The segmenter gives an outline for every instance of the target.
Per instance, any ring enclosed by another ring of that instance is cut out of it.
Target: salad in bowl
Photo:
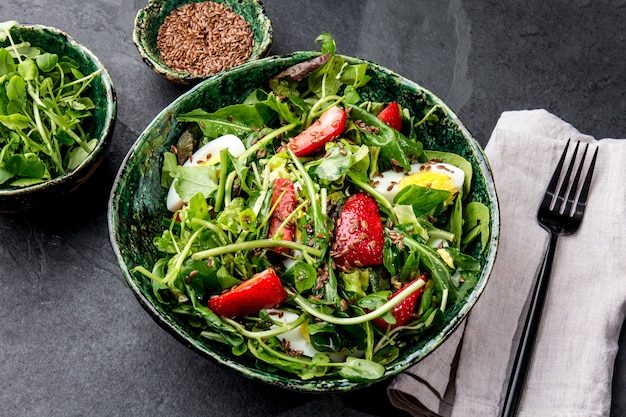
[[[199,86],[156,119],[151,138],[163,142],[144,156],[146,165],[129,178],[128,164],[121,169],[111,199],[110,224],[114,246],[128,281],[143,305],[169,330],[210,357],[246,374],[296,389],[347,389],[372,383],[399,372],[431,351],[458,325],[485,286],[495,252],[497,229],[497,206],[488,168],[478,147],[470,148],[452,113],[443,103],[409,95],[396,78],[391,80],[402,94],[393,96],[385,89],[371,87],[382,77],[372,75],[372,64],[337,54],[333,37],[323,33],[318,39],[322,51],[267,70],[263,83],[245,85],[241,99],[216,105]],[[125,193],[141,194],[141,188],[158,181],[157,198],[127,203]],[[216,89],[232,88],[227,74]],[[136,146],[127,161],[146,151]],[[444,126],[452,134],[432,135]],[[458,142],[440,144],[441,138]],[[393,74],[384,72],[386,83]]]

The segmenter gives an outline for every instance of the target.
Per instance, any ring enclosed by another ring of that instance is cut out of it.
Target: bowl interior
[[[106,69],[93,53],[66,33],[56,29],[39,25],[22,25],[11,28],[11,35],[15,43],[25,41],[47,52],[69,57],[77,62],[83,75],[99,70],[103,71],[92,81],[88,94],[95,105],[92,117],[83,125],[83,129],[93,138],[99,138],[98,145],[82,163],[72,171],[43,183],[21,188],[0,189],[0,199],[7,196],[21,196],[41,190],[54,188],[55,192],[68,192],[78,187],[96,167],[101,160],[109,144],[114,126],[116,115],[116,96],[112,81]],[[0,42],[0,46],[4,47],[9,44],[8,38],[5,42]],[[29,205],[25,200],[20,204]],[[68,188],[63,189],[62,184]]]
[[[125,278],[141,304],[158,323],[187,345],[209,358],[249,377],[294,390],[315,392],[346,391],[368,385],[337,379],[303,381],[286,376],[265,373],[255,369],[254,364],[232,356],[228,349],[199,338],[191,328],[155,299],[149,282],[143,277],[129,272],[134,266],[143,265],[149,269],[160,256],[152,244],[152,238],[162,232],[161,218],[169,217],[164,203],[167,192],[160,185],[162,154],[169,149],[184,129],[184,125],[176,121],[176,115],[200,107],[212,112],[223,106],[240,102],[255,88],[264,86],[268,79],[286,67],[313,57],[317,53],[299,52],[287,56],[267,58],[245,64],[205,81],[183,95],[161,112],[140,136],[123,163],[112,191],[109,210],[109,225],[112,243]],[[463,155],[474,167],[474,181],[471,191],[471,200],[483,202],[490,209],[493,220],[489,247],[482,254],[474,253],[482,265],[482,273],[476,286],[465,299],[446,311],[446,323],[416,344],[408,348],[394,364],[388,367],[386,378],[399,373],[425,356],[446,339],[468,312],[486,284],[495,257],[499,225],[497,201],[489,167],[480,147],[456,116],[442,101],[424,88],[370,62],[371,82],[359,90],[364,100],[388,101],[397,100],[402,106],[410,108],[413,114],[422,114],[433,105],[440,104],[448,113],[448,117],[429,127],[423,140],[426,149],[451,151]],[[345,58],[354,63],[357,59]]]
[[[159,28],[171,11],[190,3],[199,3],[205,0],[151,0],[145,8],[139,10],[136,17],[133,39],[144,61],[156,72],[172,81],[186,84],[206,78],[208,76],[200,76],[174,70],[164,63],[157,47],[157,35]],[[254,43],[249,60],[257,59],[265,56],[270,52],[273,36],[273,30],[271,22],[265,14],[264,7],[259,0],[212,0],[217,3],[232,7],[233,11],[241,16],[250,24],[250,28],[253,34]]]

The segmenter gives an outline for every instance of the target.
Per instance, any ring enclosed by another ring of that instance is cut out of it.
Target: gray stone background
[[[132,41],[133,18],[148,0],[0,0],[0,19],[53,26],[66,31],[98,55],[114,79],[118,100],[118,119],[108,159],[85,189],[72,199],[51,204],[44,213],[0,217],[0,416],[308,416],[328,417],[406,416],[392,408],[385,395],[384,384],[348,395],[310,395],[288,392],[250,381],[215,366],[176,341],[145,313],[123,280],[109,243],[106,219],[107,201],[113,178],[130,146],[158,112],[186,90],[155,75],[141,60]],[[582,132],[597,137],[626,138],[626,0],[448,0],[321,1],[265,0],[266,11],[274,25],[273,55],[316,48],[315,37],[325,30],[334,35],[341,53],[375,61],[423,85],[450,104],[483,146],[502,111],[543,107],[571,123]],[[626,416],[626,339],[623,334],[614,377],[612,416]]]

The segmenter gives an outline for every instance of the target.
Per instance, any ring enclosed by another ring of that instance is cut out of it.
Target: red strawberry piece
[[[348,269],[355,267],[378,265],[382,264],[384,243],[383,226],[377,203],[373,197],[363,191],[349,197],[340,212],[336,225],[335,241],[332,254],[337,265]]]
[[[221,294],[208,300],[208,307],[218,316],[231,318],[244,316],[255,313],[265,308],[275,307],[287,298],[287,294],[280,280],[273,269],[268,269],[256,274],[249,279]]]
[[[424,286],[422,286],[395,306],[393,307],[392,312],[393,317],[396,319],[396,323],[391,325],[382,318],[377,318],[372,321],[382,330],[385,331],[389,325],[393,329],[399,326],[407,325],[414,317],[415,309],[420,297],[424,290]],[[408,286],[420,279],[425,281],[426,279],[423,274],[420,278],[418,278],[398,291],[393,294],[391,298],[398,296]]]
[[[284,240],[293,241],[295,232],[295,224],[293,220],[289,221],[282,229],[279,229],[284,220],[288,218],[296,208],[296,200],[294,184],[290,179],[284,178],[277,178],[274,182],[273,186],[271,206],[275,208],[270,218],[269,225],[268,238],[274,238],[277,233],[281,234],[277,238]],[[289,252],[289,248],[281,247],[271,249],[275,252],[284,254]]]
[[[402,116],[401,112],[400,107],[396,102],[391,102],[388,106],[379,113],[378,118],[394,129],[400,131],[402,128]]]
[[[323,148],[324,144],[336,138],[342,134],[345,128],[347,117],[346,112],[339,107],[335,106],[325,111],[317,120],[306,129],[291,139],[286,146],[298,157],[304,156]]]

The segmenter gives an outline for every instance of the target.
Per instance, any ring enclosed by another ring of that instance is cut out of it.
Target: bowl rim
[[[145,26],[146,17],[153,19],[160,13],[151,13],[152,9],[161,12],[161,5],[168,0],[149,0],[148,4],[144,7],[138,10],[134,20],[134,26],[132,39],[144,63],[156,73],[164,77],[170,81],[181,84],[196,84],[206,79],[222,73],[207,75],[199,75],[175,70],[164,63],[162,59],[150,50],[147,45]],[[265,10],[265,7],[261,0],[245,0],[245,1],[256,4],[259,10],[259,27],[263,34],[262,41],[259,51],[256,55],[251,55],[245,63],[265,57],[269,54],[273,41],[273,25]],[[229,4],[228,0],[188,0],[185,4],[207,1],[213,1],[223,4]],[[237,0],[239,4],[244,0]]]
[[[293,391],[315,393],[345,392],[363,388],[377,384],[406,370],[434,351],[439,346],[457,329],[482,294],[492,272],[498,249],[500,229],[500,215],[498,199],[490,165],[481,146],[452,109],[433,93],[422,86],[378,64],[360,58],[337,54],[348,59],[366,63],[374,69],[401,80],[409,86],[425,93],[435,102],[443,107],[452,121],[457,126],[473,152],[485,178],[485,191],[489,197],[491,217],[491,234],[485,263],[478,281],[455,316],[448,322],[419,349],[403,358],[386,371],[381,379],[365,382],[353,382],[338,378],[327,380],[316,379],[305,381],[292,377],[267,373],[240,363],[214,350],[207,349],[191,340],[159,313],[155,307],[134,282],[128,267],[125,263],[118,242],[118,226],[115,211],[119,197],[117,193],[118,186],[129,168],[128,162],[132,159],[138,146],[147,138],[151,129],[157,125],[158,121],[172,111],[177,104],[213,84],[219,85],[220,81],[234,72],[248,71],[271,60],[287,60],[300,55],[310,58],[320,54],[312,51],[297,51],[289,54],[274,56],[249,62],[223,72],[200,83],[177,98],[159,112],[132,145],[121,164],[111,189],[107,213],[110,240],[117,260],[126,281],[141,305],[147,311],[154,321],[183,344],[201,355],[246,377]]]
[[[47,189],[57,184],[61,184],[81,175],[84,171],[89,169],[92,163],[96,160],[99,155],[109,144],[111,137],[117,114],[117,100],[116,91],[111,77],[108,71],[97,56],[88,48],[66,32],[57,28],[40,24],[18,24],[18,30],[36,31],[38,30],[48,32],[54,35],[60,36],[67,40],[68,44],[83,54],[101,70],[99,77],[101,77],[106,91],[107,101],[105,122],[102,129],[97,145],[81,163],[71,171],[43,182],[24,187],[14,188],[0,188],[0,197],[9,196],[19,196],[26,195],[39,190]]]

